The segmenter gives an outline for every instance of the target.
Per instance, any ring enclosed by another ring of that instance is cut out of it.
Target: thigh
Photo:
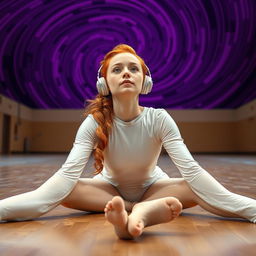
[[[95,197],[95,195],[100,195],[104,196],[105,195],[116,196],[120,195],[115,187],[109,183],[103,180],[96,179],[90,178],[80,178],[76,185],[68,197],[71,198],[75,197],[76,199],[78,196],[83,197],[91,197],[89,196]]]
[[[107,202],[113,198],[113,196],[120,196],[117,190],[114,186],[103,180],[88,178],[80,178],[76,185],[70,194],[62,201],[62,205],[67,206],[65,207],[73,208],[86,211],[103,211],[105,206]]]
[[[213,207],[203,200],[193,192],[187,182],[183,178],[179,178],[175,179],[171,178],[169,179],[165,179],[159,180],[150,186],[143,196],[141,201],[147,201],[170,196],[176,197],[183,205],[183,209],[192,207],[198,205],[204,209],[214,214],[226,217],[239,217],[238,215]]]
[[[187,183],[183,178],[171,178],[167,179],[161,179],[152,184],[146,191],[141,199],[141,201],[147,201],[155,199],[157,199],[170,196],[175,197],[182,203],[183,207],[183,209],[191,207],[197,205],[195,192],[193,192]]]

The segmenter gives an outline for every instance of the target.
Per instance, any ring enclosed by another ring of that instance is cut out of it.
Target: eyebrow
[[[123,65],[123,63],[116,63],[112,65],[112,67],[118,65]],[[129,65],[131,64],[140,65],[138,63],[130,62],[129,61]]]

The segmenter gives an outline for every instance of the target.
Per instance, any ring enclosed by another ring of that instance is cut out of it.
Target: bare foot
[[[126,209],[125,211],[125,206],[124,202],[122,198],[118,196],[116,196],[112,198],[112,200],[107,203],[104,210],[107,220],[114,225],[115,231],[119,238],[126,239],[130,239],[132,238],[127,229],[128,215]]]
[[[182,209],[182,205],[179,200],[173,197],[167,197],[163,198],[154,200],[141,202],[135,205],[132,212],[128,218],[128,231],[133,237],[137,237],[141,235],[144,227],[158,224],[168,222],[179,216]]]

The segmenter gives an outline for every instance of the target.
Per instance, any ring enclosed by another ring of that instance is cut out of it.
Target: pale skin
[[[159,180],[150,186],[144,194],[139,202],[130,202],[123,199],[115,187],[106,182],[87,178],[88,179],[80,179],[71,193],[62,203],[66,207],[87,211],[98,212],[104,212],[108,221],[113,224],[117,236],[122,239],[132,239],[141,235],[145,227],[151,226],[157,224],[171,221],[177,217],[183,209],[199,205],[204,209],[210,212],[221,216],[230,217],[239,217],[231,213],[212,207],[197,196],[190,188],[186,181],[182,178],[172,179],[165,179]],[[107,84],[112,95],[114,115],[124,121],[129,121],[134,119],[143,111],[143,107],[139,105],[139,95],[142,89],[143,77],[142,67],[137,57],[130,53],[120,53],[111,58],[107,71]],[[127,79],[131,82],[122,83]]]

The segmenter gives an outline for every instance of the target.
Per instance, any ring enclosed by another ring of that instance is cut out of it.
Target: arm
[[[72,190],[76,184],[87,162],[94,147],[95,141],[95,132],[97,124],[91,115],[89,115],[80,126],[77,133],[73,147],[68,157],[65,162],[59,170],[36,190],[18,195],[10,197],[0,201],[0,220],[23,220],[35,218],[49,211],[58,205]]]
[[[213,177],[196,162],[185,145],[176,124],[169,114],[165,110],[161,110],[158,117],[159,125],[160,138],[165,149],[185,180],[187,181],[191,188],[199,197],[210,205],[219,209],[234,213],[255,223],[256,223],[256,200],[230,192],[225,188]]]

